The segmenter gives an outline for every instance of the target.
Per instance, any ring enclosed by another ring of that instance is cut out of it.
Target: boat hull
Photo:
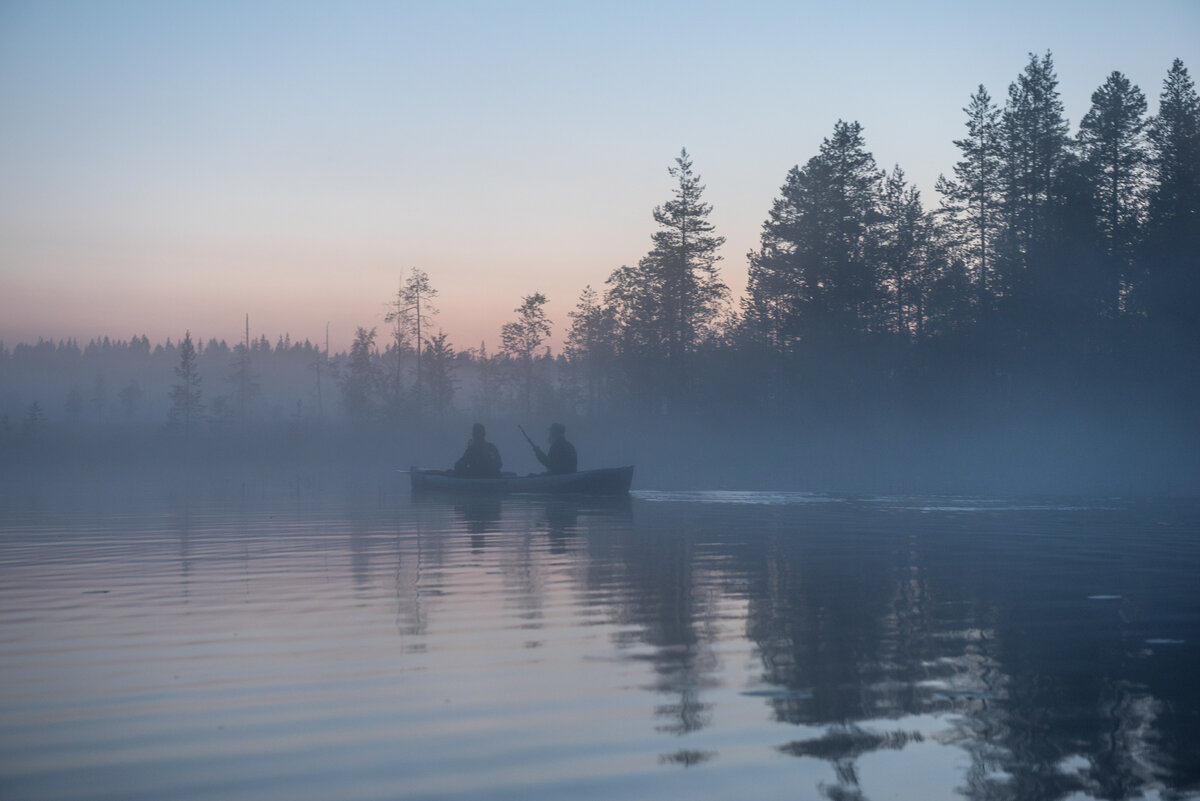
[[[467,478],[455,476],[444,471],[410,468],[411,487],[415,491],[448,491],[468,493],[540,493],[604,495],[618,495],[628,493],[632,483],[633,465],[614,468],[604,468],[557,475],[535,474],[524,476],[511,475],[494,478]]]

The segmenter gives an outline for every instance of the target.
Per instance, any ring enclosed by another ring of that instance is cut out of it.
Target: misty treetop
[[[560,328],[545,315],[546,295],[514,287],[512,316],[496,333],[499,347],[458,348],[436,324],[437,277],[411,267],[388,306],[384,329],[360,327],[347,353],[281,336],[275,345],[248,330],[238,345],[191,337],[154,346],[146,339],[0,345],[0,413],[11,436],[56,423],[137,423],[221,429],[249,421],[339,421],[361,427],[419,426],[423,417],[520,415],[580,418],[681,416],[699,420],[729,420],[744,415],[822,423],[872,419],[979,420],[1057,398],[1066,408],[1102,403],[1126,410],[1190,409],[1200,402],[1200,99],[1182,61],[1171,64],[1151,117],[1145,93],[1118,70],[1103,79],[1074,135],[1064,112],[1053,57],[1033,54],[999,101],[982,84],[964,100],[957,159],[937,181],[935,199],[924,198],[898,165],[877,165],[861,123],[838,119],[816,152],[786,172],[747,260],[747,289],[735,304],[720,269],[724,239],[713,223],[704,185],[687,149],[666,166],[667,198],[649,212],[646,255],[586,286]],[[557,333],[565,345],[556,357],[547,344]]]
[[[175,371],[179,383],[173,385],[169,394],[172,404],[169,415],[172,424],[182,426],[186,436],[190,435],[193,424],[198,423],[203,407],[202,395],[200,385],[201,380],[196,362],[197,356],[189,330],[180,346],[180,362]]]
[[[385,321],[394,325],[394,368],[391,404],[398,407],[402,397],[402,354],[411,346],[415,354],[415,362],[413,395],[415,415],[420,418],[424,407],[425,370],[421,367],[425,341],[422,331],[430,325],[430,319],[438,314],[438,310],[431,302],[439,295],[426,272],[415,267],[410,270],[409,277],[403,281]]]

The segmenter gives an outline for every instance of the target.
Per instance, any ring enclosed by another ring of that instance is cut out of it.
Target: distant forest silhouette
[[[585,287],[563,327],[565,346],[552,355],[545,296],[535,291],[521,298],[493,348],[456,349],[437,324],[435,280],[418,268],[405,275],[383,328],[359,328],[348,352],[330,353],[326,345],[246,334],[241,342],[131,339],[0,344],[0,439],[23,458],[85,432],[142,430],[167,441],[245,440],[248,431],[373,443],[392,457],[405,443],[466,436],[463,421],[560,420],[593,433],[626,431],[606,445],[675,460],[739,459],[763,462],[762,475],[799,482],[860,471],[865,460],[892,466],[884,484],[927,475],[933,485],[984,459],[995,476],[1021,474],[1031,444],[1063,474],[1095,459],[1109,464],[1109,485],[1140,471],[1152,486],[1174,470],[1193,470],[1200,389],[1200,99],[1183,63],[1176,59],[1163,82],[1157,116],[1148,116],[1144,92],[1114,71],[1096,91],[1074,137],[1065,117],[1050,53],[1031,56],[1001,105],[981,85],[967,101],[958,162],[937,182],[937,207],[929,210],[900,167],[879,169],[858,123],[838,121],[815,156],[788,171],[748,261],[747,293],[735,304],[718,268],[724,241],[711,223],[703,186],[685,149],[668,170],[674,183],[670,198],[653,210],[652,246],[638,264],[616,268],[601,285]]]

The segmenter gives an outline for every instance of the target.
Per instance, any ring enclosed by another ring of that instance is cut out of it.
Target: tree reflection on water
[[[1067,799],[1195,798],[1200,788],[1198,736],[1200,615],[1194,584],[1200,569],[1200,508],[1189,504],[1029,505],[907,499],[820,499],[794,494],[653,494],[610,500],[535,497],[415,498],[386,486],[348,478],[345,485],[289,483],[282,498],[235,479],[207,491],[171,494],[165,509],[139,498],[127,514],[107,486],[90,496],[64,487],[51,515],[37,508],[9,507],[5,531],[10,657],[8,709],[22,712],[6,721],[13,743],[50,718],[62,725],[28,747],[46,766],[28,786],[66,787],[61,768],[86,748],[103,750],[130,777],[158,776],[174,745],[146,745],[177,726],[188,738],[187,759],[204,754],[204,773],[168,781],[176,795],[196,794],[238,754],[276,750],[295,769],[293,789],[354,764],[346,798],[376,797],[385,785],[402,797],[417,777],[430,794],[475,798],[500,785],[509,797],[564,798],[564,775],[592,796],[659,798],[664,787],[714,799],[731,787],[753,786],[756,797],[880,798]],[[279,764],[246,763],[248,787],[278,779]],[[146,707],[147,686],[169,703]],[[132,708],[145,716],[126,735]],[[90,730],[77,723],[101,709]]]
[[[506,581],[521,582],[531,613],[547,590],[543,573],[551,560],[564,560],[592,608],[616,628],[611,640],[623,660],[648,666],[656,732],[680,738],[682,748],[659,755],[659,764],[692,767],[718,760],[718,749],[690,747],[695,737],[717,723],[726,677],[720,645],[734,637],[748,642],[759,667],[757,678],[737,695],[763,703],[775,722],[797,728],[774,743],[777,753],[828,763],[836,782],[819,787],[830,798],[867,798],[859,767],[870,754],[951,747],[966,755],[956,792],[974,799],[1066,798],[1074,794],[1100,798],[1134,798],[1151,791],[1193,793],[1200,779],[1194,723],[1200,699],[1185,666],[1194,663],[1197,615],[1179,610],[1181,599],[1194,596],[1177,561],[1197,562],[1195,546],[1166,543],[1145,510],[1028,509],[929,514],[927,509],[849,502],[802,505],[625,502],[605,505],[568,498],[456,501],[450,508],[475,553],[493,536],[504,553]],[[1156,549],[1141,549],[1150,534],[1160,539]],[[397,588],[403,598],[415,589],[412,581]],[[445,508],[432,501],[424,513],[435,515]]]
[[[638,525],[623,542],[624,558],[607,564],[628,574],[620,619],[638,624],[658,677],[655,691],[675,699],[656,708],[665,729],[682,735],[703,728],[713,716],[703,692],[715,684],[718,604],[713,589],[746,601],[745,634],[754,644],[762,666],[763,699],[779,722],[823,729],[822,735],[781,744],[781,752],[830,762],[840,783],[830,797],[860,797],[854,763],[867,753],[904,748],[927,737],[961,749],[971,758],[960,791],[971,798],[1062,798],[1076,792],[1103,798],[1134,798],[1153,788],[1194,789],[1200,776],[1194,725],[1199,699],[1180,652],[1153,654],[1144,635],[1162,625],[1185,625],[1194,636],[1197,620],[1172,621],[1170,613],[1188,593],[1178,571],[1167,574],[1172,549],[1160,549],[1161,564],[1128,561],[1151,524],[1134,511],[1090,528],[1078,512],[942,518],[843,506],[786,517],[771,510],[747,520],[743,509],[734,517],[711,505],[701,512],[650,503],[639,509]],[[1140,600],[1106,605],[1089,599],[1096,588],[1132,585]],[[919,717],[936,720],[936,730],[922,732],[887,724]],[[1155,584],[1156,572],[1176,578]],[[1159,648],[1186,646],[1192,637]]]

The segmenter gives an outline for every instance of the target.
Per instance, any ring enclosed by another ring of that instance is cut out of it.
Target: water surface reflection
[[[9,504],[0,527],[0,795],[17,798],[370,798],[755,797],[1052,799],[1200,797],[1200,697],[1193,675],[1200,651],[1198,510],[1189,504],[1011,502],[993,499],[845,498],[773,493],[647,493],[613,502],[566,498],[414,498],[390,482],[328,481],[139,494],[135,502],[90,501],[79,492],[71,506]]]

